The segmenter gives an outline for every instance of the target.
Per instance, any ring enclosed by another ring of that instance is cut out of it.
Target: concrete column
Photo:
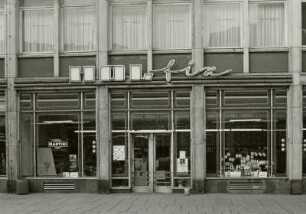
[[[288,14],[289,22],[288,26],[289,28],[288,32],[289,40],[289,72],[291,72],[293,76],[293,83],[290,87],[288,93],[288,116],[287,120],[288,128],[288,145],[287,156],[288,174],[290,181],[290,190],[291,194],[300,194],[303,192],[302,179],[302,158],[303,160],[302,143],[303,112],[302,103],[303,98],[302,95],[302,86],[300,80],[300,73],[302,70],[302,51],[301,47],[302,43],[301,36],[301,31],[302,27],[301,20],[301,0],[292,0],[288,2]]]
[[[249,73],[249,40],[250,36],[249,27],[249,12],[248,14],[249,6],[249,0],[243,0],[243,12],[244,10],[243,17],[243,39],[243,73]]]
[[[192,29],[193,29],[192,34],[192,58],[194,59],[195,63],[195,69],[197,69],[202,68],[204,64],[203,45],[203,39],[202,34],[203,36],[202,25],[203,20],[202,17],[202,4],[203,0],[193,0],[193,5],[192,12],[193,10]]]
[[[97,8],[97,21],[98,29],[97,42],[98,46],[97,55],[97,68],[102,65],[107,65],[108,63],[108,28],[108,17],[109,5],[108,0],[97,0],[98,3]]]
[[[148,49],[147,54],[147,69],[148,71],[153,69],[153,0],[147,0],[147,6],[146,10],[147,14],[147,47]],[[146,72],[145,70],[144,72]]]
[[[97,131],[99,146],[98,158],[99,174],[99,182],[100,184],[99,189],[100,193],[109,193],[110,187],[110,180],[111,176],[110,169],[111,160],[110,149],[110,140],[109,117],[109,107],[108,90],[106,87],[102,86],[98,88],[98,109],[97,113],[98,119],[97,117],[98,126]]]
[[[54,41],[53,39],[54,45],[54,77],[59,77],[59,61],[60,43],[61,45],[60,34],[60,27],[61,29],[60,20],[60,7],[59,0],[53,0],[53,4],[54,10],[53,8],[54,31],[53,30],[54,36]]]
[[[14,192],[16,187],[16,181],[18,177],[18,165],[19,159],[18,146],[18,142],[17,109],[17,94],[14,85],[15,78],[17,75],[17,61],[18,33],[17,29],[18,11],[19,4],[18,0],[6,0],[6,29],[7,27],[6,36],[6,42],[5,65],[5,72],[8,86],[6,95],[7,107],[6,124],[7,154],[8,170],[7,170],[9,182],[8,185],[8,189],[10,192]]]
[[[203,85],[194,85],[192,89],[192,105],[191,109],[192,119],[192,125],[191,129],[192,131],[191,144],[191,148],[193,152],[192,174],[193,184],[193,191],[196,193],[204,193],[205,189],[204,183],[204,179],[206,175],[206,145],[204,132],[205,128],[205,122],[204,118],[205,114],[205,94]]]
[[[110,135],[109,126],[109,114],[108,91],[104,86],[99,86],[97,92],[97,102],[98,100],[97,109],[97,137],[99,144],[98,155],[97,159],[99,184],[99,193],[109,193],[110,187],[110,142],[109,133]],[[108,0],[97,0],[97,23],[98,27],[97,42],[98,46],[97,55],[97,71],[99,71],[99,66],[108,64],[108,29],[109,4]]]

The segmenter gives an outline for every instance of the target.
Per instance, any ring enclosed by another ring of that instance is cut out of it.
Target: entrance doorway
[[[140,133],[138,134],[132,134],[132,154],[133,160],[132,164],[133,176],[133,190],[136,192],[172,192],[171,183],[172,182],[171,175],[171,133]]]

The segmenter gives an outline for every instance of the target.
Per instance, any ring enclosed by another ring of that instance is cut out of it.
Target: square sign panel
[[[69,75],[70,81],[71,82],[81,82],[81,66],[69,66],[69,71],[70,77]]]
[[[142,65],[140,64],[130,64],[130,79],[133,80],[138,81],[136,80],[141,80],[142,78]]]
[[[95,80],[95,66],[83,66],[84,80],[84,82],[94,82]]]

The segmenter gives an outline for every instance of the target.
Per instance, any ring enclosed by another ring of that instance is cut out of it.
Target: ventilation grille
[[[229,188],[229,190],[264,190],[264,186],[263,182],[251,182],[235,181],[230,181],[228,186]]]
[[[44,183],[43,185],[43,189],[46,190],[75,190],[75,184],[73,183]]]

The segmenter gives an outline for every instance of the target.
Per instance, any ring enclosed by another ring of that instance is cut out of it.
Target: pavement
[[[186,214],[306,214],[306,195],[288,195],[248,194],[209,194],[184,196],[183,194],[138,194],[134,193],[126,194],[83,194],[79,193],[63,194],[53,194],[41,193],[39,194],[20,195],[10,194],[0,194],[0,214],[94,214]]]

